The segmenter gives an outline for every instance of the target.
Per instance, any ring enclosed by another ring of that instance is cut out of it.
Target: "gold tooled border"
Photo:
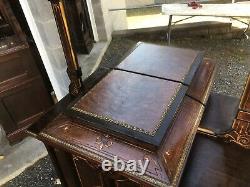
[[[86,111],[75,107],[76,103],[71,109],[73,110],[90,116],[96,118],[103,120],[107,122],[110,122],[123,127],[136,131],[142,133],[152,136],[156,136],[155,135],[157,131],[160,127],[161,126],[164,119],[168,113],[169,109],[172,104],[178,93],[181,88],[182,84],[180,82],[178,86],[175,90],[174,96],[171,99],[169,103],[165,108],[164,112],[162,114],[158,124],[155,125],[153,130],[152,131],[148,131],[144,129],[136,127],[135,125],[127,123],[123,121],[114,120],[109,116],[95,114],[91,112]],[[85,96],[80,99],[82,99],[89,94],[86,94]]]
[[[186,143],[182,153],[180,161],[177,167],[177,170],[174,176],[172,184],[167,184],[159,180],[147,175],[140,175],[136,172],[132,172],[124,171],[125,174],[130,176],[133,177],[137,177],[141,180],[145,182],[147,182],[153,185],[153,186],[162,187],[174,187],[178,185],[180,178],[181,175],[183,171],[188,154],[191,148],[191,146],[201,119],[204,111],[204,106],[201,106],[201,108],[199,112],[198,117],[189,135]],[[56,138],[48,134],[41,132],[39,136],[48,140],[54,143],[58,143],[64,146],[70,150],[79,152],[80,153],[84,155],[82,156],[89,157],[96,161],[101,162],[108,159],[108,160],[113,161],[108,158],[103,156],[100,156],[94,153],[90,150],[83,147],[73,145]]]

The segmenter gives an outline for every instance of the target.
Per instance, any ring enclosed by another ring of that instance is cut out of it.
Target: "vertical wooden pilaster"
[[[82,86],[81,74],[81,69],[79,66],[77,56],[73,48],[73,47],[70,35],[69,28],[67,21],[64,4],[63,0],[50,0],[55,18],[59,33],[63,48],[67,64],[67,73],[70,79],[69,92],[71,95],[76,96],[80,93]]]

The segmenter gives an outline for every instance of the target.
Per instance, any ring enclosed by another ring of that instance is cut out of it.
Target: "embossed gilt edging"
[[[250,133],[249,135],[250,129],[250,123],[244,122],[241,123],[246,123],[248,124],[241,124],[240,126],[240,120],[235,120],[232,128],[229,132],[218,134],[208,129],[202,128],[198,128],[199,135],[200,134],[205,135],[209,137],[217,139],[221,139],[225,142],[228,143],[232,143],[242,147],[242,148],[246,149],[250,149]],[[245,126],[245,127],[242,126],[246,125]]]
[[[246,149],[250,149],[250,133],[249,135],[250,129],[250,123],[246,122],[242,122],[239,120],[235,120],[233,125],[233,129],[228,133],[222,135],[221,137],[227,142],[234,143]]]

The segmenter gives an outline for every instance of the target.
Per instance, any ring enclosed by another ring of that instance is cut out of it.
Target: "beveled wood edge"
[[[208,86],[206,92],[205,90],[204,99],[201,101],[205,106],[207,102],[210,95],[210,93],[212,89],[214,82],[215,76],[217,71],[217,67],[215,63],[210,59],[206,59],[208,58],[204,59],[205,60],[209,61],[209,62],[214,64],[213,67],[212,73],[211,73]]]
[[[190,134],[189,135],[187,139],[187,142],[183,150],[183,152],[178,166],[177,169],[176,175],[174,176],[172,184],[174,187],[178,185],[180,181],[182,173],[183,173],[186,162],[189,155],[190,149],[191,151],[192,144],[196,135],[198,127],[202,118],[205,108],[202,104],[197,118],[195,124],[194,124]]]
[[[214,65],[213,71],[210,76],[209,80],[209,84],[205,92],[205,96],[203,100],[201,101],[203,105],[207,105],[206,104],[210,95],[210,93],[212,89],[216,73],[217,69],[216,65]],[[213,131],[209,129],[201,127],[198,127],[197,133],[201,134],[202,135],[206,135],[210,137],[216,137],[216,133]],[[208,61],[213,63],[214,63],[214,62],[210,60],[212,59],[205,58],[207,59],[203,59]]]
[[[192,83],[187,91],[187,93],[186,95],[195,100],[199,102],[203,105],[205,106],[208,100],[211,90],[212,89],[215,76],[217,69],[217,67],[213,60],[208,58],[204,58],[204,59],[196,73],[193,78],[194,79],[199,79],[200,69],[204,63],[210,63],[212,68],[209,74],[209,76],[207,80],[203,85],[200,91],[203,92],[201,98],[196,98],[192,93],[193,89],[192,91],[191,88],[192,84],[196,84],[194,83],[197,81],[193,80]]]

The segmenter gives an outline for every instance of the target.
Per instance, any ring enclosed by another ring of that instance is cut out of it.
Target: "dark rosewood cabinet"
[[[12,11],[9,1],[4,0],[0,0],[0,11],[1,15],[0,30],[0,100],[0,124],[4,129],[9,140],[14,141],[19,139],[24,135],[23,131],[31,124],[39,118],[52,104],[52,102],[46,86],[37,65],[40,61],[34,56],[33,51],[26,40],[26,37]]]

